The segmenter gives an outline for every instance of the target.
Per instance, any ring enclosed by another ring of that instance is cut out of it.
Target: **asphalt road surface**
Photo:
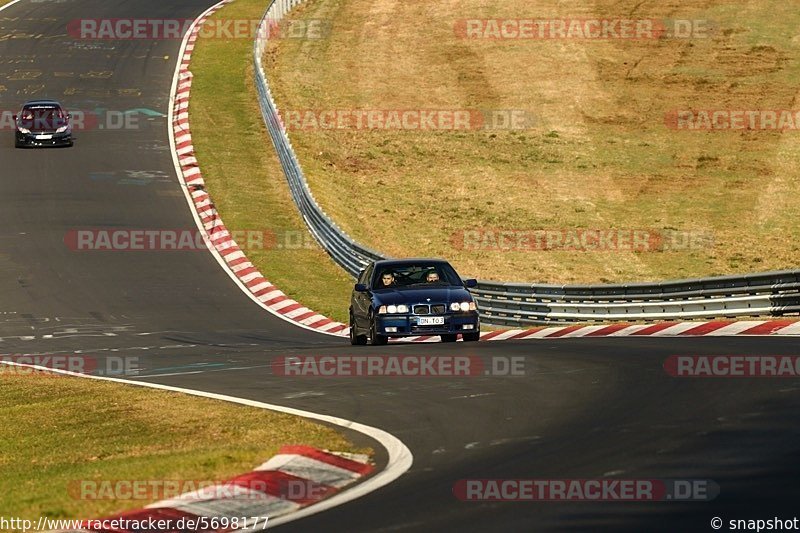
[[[393,484],[349,504],[279,528],[286,531],[570,531],[712,531],[710,519],[793,518],[797,510],[797,482],[800,466],[800,386],[795,379],[685,379],[669,377],[661,365],[672,354],[799,354],[796,338],[597,339],[410,345],[352,348],[343,340],[294,328],[259,308],[241,292],[207,252],[93,252],[73,250],[64,242],[70,231],[87,228],[186,229],[196,228],[173,170],[165,116],[179,41],[81,41],[66,34],[67,23],[78,18],[193,18],[209,6],[208,1],[73,1],[41,3],[23,2],[0,13],[0,27],[15,37],[0,41],[0,111],[12,113],[28,98],[55,97],[69,108],[108,117],[79,133],[73,149],[14,150],[12,130],[5,125],[0,137],[0,354],[88,354],[100,358],[134,358],[141,372],[132,379],[217,392],[344,417],[387,430],[405,442],[416,458],[410,471]],[[452,494],[457,480],[494,478],[589,479],[608,477],[631,479],[712,479],[721,491],[713,501],[611,502],[462,502]],[[287,355],[354,355],[471,355],[491,364],[516,358],[525,366],[522,375],[412,378],[291,378],[275,374],[272,362]],[[144,108],[157,113],[134,112],[136,127],[116,128],[125,111]]]

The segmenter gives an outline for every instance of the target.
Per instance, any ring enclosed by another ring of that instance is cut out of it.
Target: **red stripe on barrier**
[[[227,262],[227,264],[231,267],[235,267],[239,265],[244,263],[248,263],[249,261],[245,256],[239,258],[233,259]]]
[[[646,327],[641,330],[632,333],[631,336],[640,336],[651,335],[673,326],[679,324],[675,322],[667,322],[665,323],[661,323]]]
[[[315,311],[309,311],[307,312],[302,314],[294,317],[293,320],[300,322],[317,314]]]
[[[730,321],[715,321],[704,324],[695,327],[680,333],[679,335],[684,336],[702,336],[722,328],[734,322]]]
[[[301,308],[303,307],[302,304],[296,302],[278,310],[278,312],[282,314],[286,314]]]
[[[532,328],[515,334],[511,336],[506,338],[505,340],[512,340],[524,338],[533,334],[547,328],[543,325],[542,327]]]
[[[251,289],[259,284],[267,282],[268,281],[259,274],[260,275],[256,277],[249,281],[245,283],[247,287]]]
[[[622,324],[614,324],[603,328],[585,335],[585,337],[592,337],[607,336],[630,326],[630,324],[624,323]]]
[[[496,331],[492,331],[482,335],[481,339],[484,340],[491,340],[491,339],[500,335],[508,331],[509,330],[498,330]]]
[[[264,301],[265,305],[271,306],[273,305],[281,302],[288,299],[286,295],[282,294],[280,295],[265,302]]]
[[[267,470],[263,471],[255,471],[235,477],[227,483],[258,491],[272,496],[302,505],[314,503],[339,490],[334,487],[325,485],[278,470]],[[301,486],[301,490],[295,489]]]
[[[258,291],[254,291],[253,294],[258,297],[262,296],[267,293],[272,292],[277,289],[272,285],[270,283],[268,286],[260,289]]]
[[[312,328],[317,329],[330,323],[334,321],[328,318],[323,318],[310,324],[307,326]]]
[[[258,273],[258,270],[253,266],[242,269],[242,270],[236,272],[237,277],[241,278],[247,275],[254,273]]]
[[[235,245],[233,246],[225,249],[219,252],[223,257],[227,256],[235,252],[241,251],[241,249],[237,246]]]
[[[774,333],[779,330],[797,323],[799,321],[793,320],[772,320],[756,326],[739,333],[739,335],[769,335]]]
[[[365,475],[372,471],[373,467],[371,465],[355,461],[333,454],[309,446],[299,445],[291,445],[281,447],[278,454],[294,454],[299,455],[317,460],[358,474]]]
[[[587,326],[576,325],[578,326],[569,326],[545,336],[545,338],[558,338],[573,332],[584,328]]]

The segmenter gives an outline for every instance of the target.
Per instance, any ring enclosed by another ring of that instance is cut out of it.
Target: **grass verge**
[[[314,310],[341,321],[346,321],[352,281],[310,237],[294,204],[274,149],[261,118],[252,72],[252,39],[201,38],[193,51],[191,69],[194,75],[190,103],[190,121],[196,154],[209,192],[227,227],[235,231],[255,230],[274,233],[276,246],[248,248],[246,254],[268,279],[288,295]],[[262,0],[239,0],[214,14],[217,19],[258,20],[263,14],[266,3]]]
[[[80,499],[80,481],[151,480],[220,481],[251,470],[276,453],[279,447],[286,444],[303,444],[335,450],[372,453],[368,450],[354,450],[352,444],[333,430],[294,416],[174,393],[107,382],[13,369],[0,365],[0,403],[3,407],[3,423],[0,428],[0,509],[13,516],[36,521],[40,517],[87,519],[145,506],[150,500]]]

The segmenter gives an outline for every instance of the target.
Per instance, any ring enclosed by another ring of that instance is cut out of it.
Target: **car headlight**
[[[62,126],[58,128],[57,127],[56,133],[62,133],[66,131],[67,131],[68,127],[67,125],[63,126]]]
[[[388,314],[407,313],[409,309],[407,305],[403,304],[397,305],[392,304],[387,306],[380,306],[379,310],[379,314]]]
[[[29,129],[20,127],[18,130],[19,132],[25,134],[29,134],[30,132],[30,130]]]
[[[454,302],[450,304],[450,310],[456,312],[462,312],[473,311],[477,310],[476,304],[472,301],[467,302]]]

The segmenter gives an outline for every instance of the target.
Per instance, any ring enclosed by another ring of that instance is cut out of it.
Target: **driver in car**
[[[437,271],[431,271],[427,273],[426,280],[429,283],[435,283],[440,281],[439,275]]]

